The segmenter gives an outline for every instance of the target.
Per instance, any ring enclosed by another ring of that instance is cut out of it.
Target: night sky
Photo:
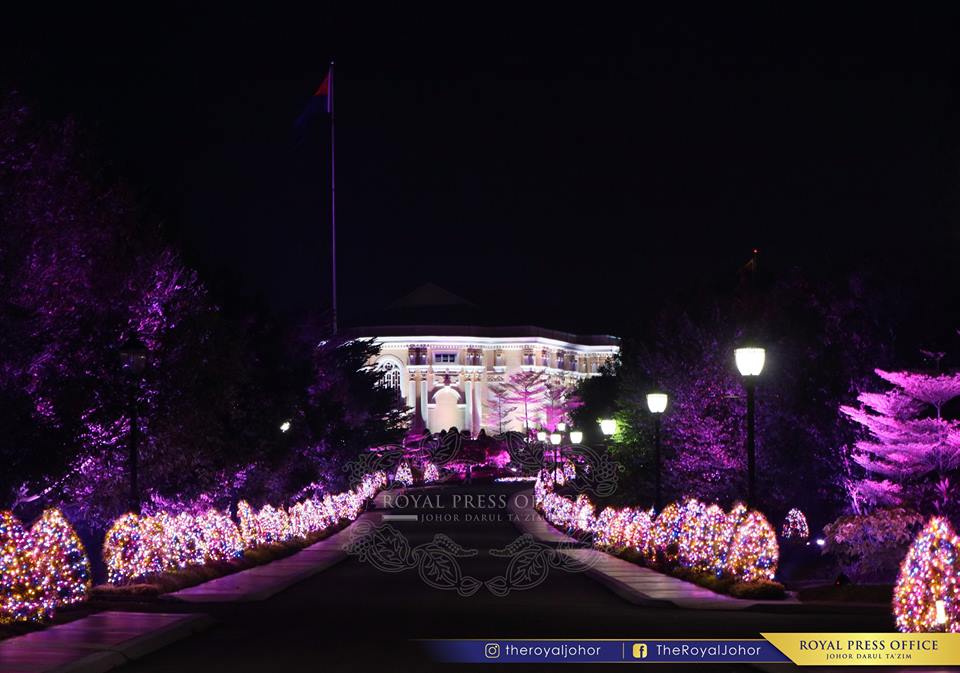
[[[352,17],[317,4],[251,11],[165,3],[153,9],[64,9],[4,16],[1,85],[22,91],[44,118],[78,117],[112,173],[124,177],[225,302],[257,302],[287,316],[326,309],[329,288],[327,126],[321,115],[304,134],[293,127],[332,57],[336,60],[339,261],[342,311],[349,322],[429,280],[488,307],[505,303],[529,307],[530,323],[601,332],[628,330],[660,301],[693,284],[731,285],[753,246],[761,248],[764,267],[778,271],[799,266],[819,275],[867,266],[893,283],[904,283],[938,315],[955,290],[960,176],[960,46],[957,15],[877,13],[877,5],[855,12],[737,14],[711,11],[622,15],[610,8],[524,15],[492,4],[451,4],[446,12],[387,14],[370,5]]]

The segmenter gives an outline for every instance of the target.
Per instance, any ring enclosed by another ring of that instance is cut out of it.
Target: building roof
[[[342,330],[346,337],[463,337],[479,339],[499,339],[520,338],[545,339],[585,346],[619,346],[621,340],[611,335],[580,335],[522,323],[524,311],[519,307],[520,320],[510,313],[510,306],[500,306],[495,314],[433,283],[426,283],[388,305],[384,310],[367,314],[361,325]]]
[[[459,337],[485,339],[497,339],[520,338],[545,339],[587,346],[620,346],[620,338],[609,335],[580,335],[529,325],[494,326],[472,325],[377,325],[351,328],[344,330],[345,335],[355,337]]]

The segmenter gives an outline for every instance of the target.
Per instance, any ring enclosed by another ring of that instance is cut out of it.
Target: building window
[[[439,364],[451,364],[456,362],[456,353],[434,353],[434,363]]]
[[[378,363],[377,368],[381,374],[379,384],[382,388],[393,389],[399,391],[401,382],[401,370],[399,365],[395,362],[391,360],[386,360]]]

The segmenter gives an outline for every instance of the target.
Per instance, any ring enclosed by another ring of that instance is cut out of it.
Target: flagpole
[[[329,71],[329,81],[328,102],[330,118],[330,152],[331,174],[330,178],[331,200],[331,251],[332,262],[331,266],[332,272],[332,332],[335,337],[337,333],[337,281],[336,258],[336,233],[335,210],[335,155],[334,110],[334,63],[331,59]]]

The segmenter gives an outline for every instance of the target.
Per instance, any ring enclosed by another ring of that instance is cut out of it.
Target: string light
[[[593,504],[583,493],[574,501],[553,492],[553,482],[548,473],[542,471],[534,487],[534,501],[549,523],[560,529],[593,535],[594,546],[614,550],[631,548],[640,551],[649,565],[678,565],[699,572],[709,572],[747,582],[774,578],[777,569],[779,554],[775,531],[760,512],[750,510],[739,502],[727,513],[717,504],[707,504],[691,498],[679,503],[668,504],[657,516],[652,509],[606,507],[596,516]]]
[[[46,509],[30,529],[37,569],[47,584],[47,589],[52,595],[52,599],[57,607],[75,604],[84,601],[87,597],[92,585],[90,563],[83,545],[73,528],[59,509]]]
[[[437,466],[427,461],[424,468],[423,479],[424,483],[435,483],[441,478]]]
[[[0,515],[0,624],[16,622],[41,622],[51,618],[54,606],[53,592],[49,590],[50,582],[42,573],[38,563],[37,550],[30,535],[12,512],[2,511]]]
[[[912,544],[901,566],[894,592],[893,607],[897,628],[902,632],[960,632],[960,588],[957,583],[960,572],[960,540],[946,520],[939,517],[933,517],[919,534]]]
[[[779,550],[775,531],[762,513],[750,510],[739,523],[729,548],[725,564],[725,570],[728,575],[736,577],[745,582],[774,579],[778,563]]]
[[[781,538],[786,539],[800,541],[806,541],[809,537],[809,529],[806,517],[801,510],[794,508],[787,513],[781,528]]]
[[[257,512],[244,500],[237,504],[237,524],[228,513],[210,509],[198,515],[182,512],[174,516],[164,512],[143,516],[130,513],[119,517],[108,530],[103,547],[104,560],[108,570],[108,581],[115,584],[127,583],[147,576],[241,556],[245,550],[261,545],[297,539],[324,530],[342,520],[354,520],[362,512],[366,502],[386,485],[386,473],[378,472],[365,477],[354,490],[332,495],[328,494],[321,500],[312,498],[296,503],[288,509],[267,504]]]
[[[409,463],[403,462],[398,467],[394,476],[394,483],[399,485],[408,487],[413,485],[413,475]]]

